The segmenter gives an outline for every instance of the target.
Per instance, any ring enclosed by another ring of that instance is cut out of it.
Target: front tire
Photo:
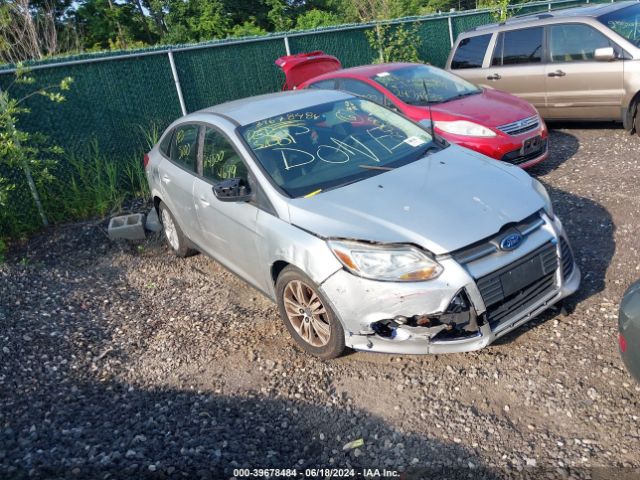
[[[162,224],[166,240],[171,248],[177,256],[183,258],[194,254],[197,252],[190,248],[188,240],[182,231],[171,212],[163,202],[160,202],[159,207],[159,217]]]
[[[323,359],[331,359],[340,356],[345,350],[344,330],[328,301],[312,280],[301,271],[294,267],[288,266],[281,272],[276,282],[276,291],[278,308],[282,319],[291,336],[302,349],[310,354]]]

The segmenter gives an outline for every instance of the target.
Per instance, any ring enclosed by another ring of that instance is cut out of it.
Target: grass
[[[142,152],[122,159],[115,159],[101,151],[98,144],[94,139],[82,150],[69,152],[65,161],[58,166],[57,181],[47,191],[44,202],[45,208],[54,223],[78,219],[106,216],[118,212],[126,199],[140,198],[145,200],[149,199],[149,190],[142,162]]]

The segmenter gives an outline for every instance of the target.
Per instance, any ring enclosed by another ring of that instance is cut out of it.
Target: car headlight
[[[437,128],[445,132],[462,136],[481,137],[495,137],[496,133],[490,129],[479,124],[464,120],[458,120],[454,121],[436,121],[434,125]]]
[[[408,245],[390,246],[377,246],[359,242],[347,241],[328,241],[328,245],[339,260],[350,272],[363,277],[377,280],[394,281],[422,281],[435,278],[443,271],[443,267],[437,262],[416,248]]]
[[[532,186],[540,196],[541,196],[545,203],[544,209],[547,215],[552,219],[554,218],[554,213],[552,204],[551,199],[546,189],[542,183],[536,179],[532,177]]]

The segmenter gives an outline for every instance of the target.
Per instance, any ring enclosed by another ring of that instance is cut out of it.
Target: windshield
[[[640,5],[632,5],[598,17],[599,21],[632,43],[636,46],[640,46]]]
[[[459,98],[480,93],[482,90],[470,83],[454,75],[440,69],[423,65],[415,65],[379,73],[371,78],[387,89],[405,103],[412,105],[424,106],[430,104],[447,102]]]
[[[373,102],[362,99],[351,98],[344,100],[318,105],[272,117],[240,128],[240,132],[262,166],[275,183],[291,197],[309,196],[379,174],[422,158],[431,148],[436,149],[428,132],[416,124]]]

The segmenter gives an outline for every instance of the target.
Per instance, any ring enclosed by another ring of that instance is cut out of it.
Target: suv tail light
[[[143,163],[145,170],[148,164],[150,159],[148,154],[144,154]]]

